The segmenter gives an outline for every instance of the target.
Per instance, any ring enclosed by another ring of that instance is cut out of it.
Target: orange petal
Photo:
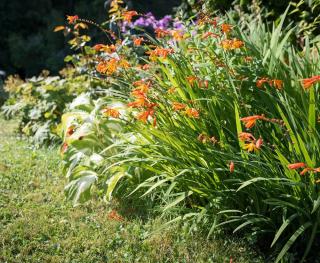
[[[306,166],[306,164],[301,162],[300,163],[296,163],[290,164],[286,167],[288,167],[288,169],[293,170],[300,168],[302,168]]]

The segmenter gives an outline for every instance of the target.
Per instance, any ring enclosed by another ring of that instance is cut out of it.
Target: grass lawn
[[[29,144],[14,134],[15,122],[0,121],[0,262],[230,262],[230,257],[236,262],[263,262],[244,242],[227,239],[207,240],[203,237],[186,235],[182,228],[176,226],[160,231],[154,231],[164,222],[158,218],[150,218],[142,221],[138,216],[118,218],[110,214],[111,208],[99,200],[89,202],[85,205],[74,208],[65,200],[63,189],[66,179],[61,177],[59,156],[57,149],[35,149]]]

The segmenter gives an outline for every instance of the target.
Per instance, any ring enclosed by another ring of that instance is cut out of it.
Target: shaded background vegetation
[[[105,0],[94,0],[90,1],[84,0],[43,0],[39,1],[31,0],[27,1],[15,0],[0,0],[0,23],[1,27],[0,34],[0,70],[6,71],[7,75],[16,73],[24,77],[30,77],[38,74],[44,69],[48,69],[51,73],[55,74],[60,70],[63,65],[63,59],[70,51],[62,34],[57,34],[53,32],[54,27],[65,23],[65,16],[77,14],[81,17],[90,19],[99,23],[105,20],[107,12],[104,6]],[[141,12],[145,12],[150,11],[159,17],[172,12],[172,7],[180,4],[180,0],[164,0],[160,1],[144,0],[134,1],[134,7]]]
[[[38,74],[44,69],[48,69],[52,74],[56,74],[63,66],[63,59],[70,51],[62,34],[56,34],[52,32],[54,27],[65,23],[65,16],[77,14],[81,17],[91,19],[99,23],[105,20],[107,13],[106,9],[104,8],[105,0],[94,0],[90,1],[82,0],[45,0],[39,1],[31,0],[27,1],[11,0],[0,0],[0,23],[1,27],[0,34],[0,70],[4,70],[7,75],[14,74],[18,74],[23,77],[30,77]],[[235,14],[236,18],[241,19],[241,12],[252,12],[252,7],[256,7],[256,11],[261,12],[264,18],[270,21],[276,21],[289,5],[289,2],[292,3],[288,21],[293,23],[298,26],[297,30],[297,34],[302,31],[307,34],[319,34],[320,10],[320,0],[269,1],[245,0],[165,0],[131,0],[133,8],[142,13],[151,11],[157,18],[173,12],[175,7],[181,5],[188,15],[192,13],[192,6],[197,6],[197,3],[205,3],[211,12],[217,10],[224,12],[228,10],[232,7],[238,7],[241,11]],[[91,36],[98,33],[90,32]]]

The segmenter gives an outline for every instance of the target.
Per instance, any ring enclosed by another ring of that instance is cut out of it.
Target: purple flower
[[[175,20],[173,23],[173,27],[178,30],[183,30],[184,28],[184,26],[182,22],[178,20]]]
[[[137,19],[132,23],[131,24],[124,22],[123,21],[122,26],[121,28],[122,32],[127,33],[132,29],[135,27],[151,27],[154,31],[157,27],[158,28],[165,30],[171,28],[179,30],[183,30],[185,28],[184,27],[183,23],[178,20],[173,20],[172,16],[168,15],[167,15],[162,18],[158,20],[157,20],[151,12],[149,12]]]

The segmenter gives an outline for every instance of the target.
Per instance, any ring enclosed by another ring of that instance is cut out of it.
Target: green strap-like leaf
[[[320,194],[315,202],[314,200],[314,202],[313,209],[311,213],[312,214],[317,211],[320,205]]]
[[[240,230],[246,226],[248,226],[248,225],[260,222],[264,222],[268,221],[264,218],[252,218],[254,219],[250,219],[240,225],[236,228],[234,229],[233,233],[235,233]]]
[[[301,234],[307,229],[311,226],[312,226],[312,223],[308,222],[298,228],[295,232],[286,243],[283,247],[279,254],[278,255],[275,261],[275,263],[278,263],[283,257],[291,247],[292,245]]]
[[[107,190],[106,197],[108,201],[110,201],[112,197],[112,193],[114,190],[119,180],[125,176],[127,174],[123,171],[117,171],[107,182],[107,186],[108,184]]]
[[[316,113],[315,100],[314,89],[312,86],[309,91],[309,104],[308,119],[309,127],[312,129],[310,130],[315,130],[316,120]]]
[[[289,131],[289,134],[291,139],[293,143],[293,146],[297,154],[301,155],[301,152],[299,146],[298,141],[295,135],[294,134],[292,129],[287,118],[285,116],[283,112],[279,106],[278,104],[277,106],[278,110],[286,126]]]
[[[308,166],[311,167],[315,166],[314,165],[314,164],[309,155],[306,147],[299,134],[297,136],[299,143],[300,148],[304,157],[306,161]]]
[[[192,194],[194,193],[191,191],[187,191],[189,192],[185,192],[179,195],[179,197],[178,197],[173,201],[168,204],[164,209],[164,211],[165,211],[172,207],[176,205]]]
[[[154,189],[167,182],[171,180],[167,178],[165,179],[163,179],[152,185],[148,190],[149,191],[147,191],[140,197],[143,197],[147,195],[154,190]]]
[[[287,219],[286,219],[278,230],[277,233],[276,233],[274,238],[270,247],[272,247],[276,242],[279,238],[283,232],[287,227],[298,215],[297,213],[292,215]]]

